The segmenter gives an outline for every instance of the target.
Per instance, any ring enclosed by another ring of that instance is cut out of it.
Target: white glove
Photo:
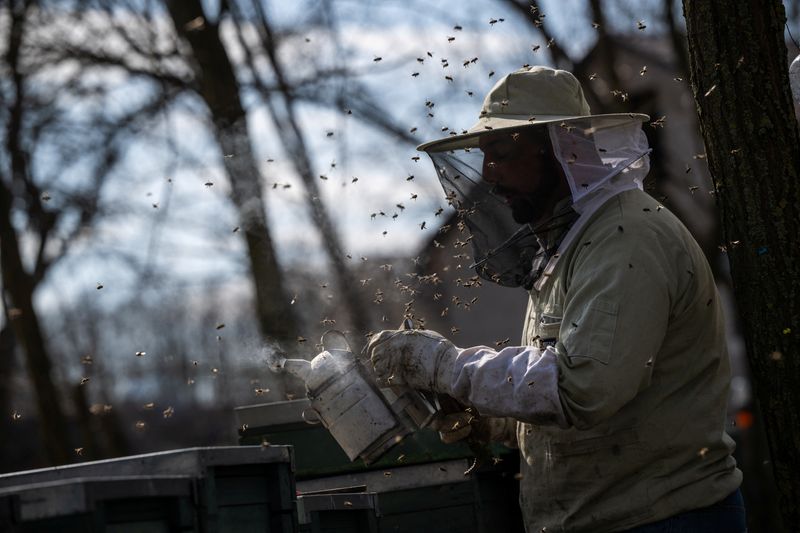
[[[438,333],[427,330],[384,330],[371,337],[367,347],[367,354],[370,358],[380,385],[405,385],[416,389],[446,393],[450,392],[453,365],[459,350],[448,340]]]

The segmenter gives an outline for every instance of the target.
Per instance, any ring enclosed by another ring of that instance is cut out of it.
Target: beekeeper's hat
[[[592,115],[579,81],[569,72],[542,66],[528,66],[520,69],[501,78],[485,97],[477,123],[464,133],[459,135],[454,135],[422,144],[416,149],[428,152],[437,152],[477,147],[479,136],[488,132],[564,122],[593,117],[604,117],[610,122],[645,121],[650,119],[647,115],[635,113],[623,113]]]

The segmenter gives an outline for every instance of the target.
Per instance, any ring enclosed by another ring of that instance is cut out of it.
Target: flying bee
[[[187,22],[184,26],[184,30],[188,32],[193,32],[201,30],[205,27],[205,20],[201,15]]]
[[[666,118],[666,116],[661,116],[661,117],[651,122],[650,125],[653,127],[664,127]]]

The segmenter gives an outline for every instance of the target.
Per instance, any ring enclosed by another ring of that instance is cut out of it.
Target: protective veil
[[[563,209],[557,210],[550,219],[535,227],[529,223],[521,224],[515,221],[507,201],[483,175],[485,153],[478,147],[477,137],[465,148],[447,151],[447,143],[428,149],[449,204],[457,210],[457,214],[471,232],[474,264],[477,274],[487,280],[509,287],[522,286],[529,288],[555,267],[559,251],[541,249],[537,235],[571,223],[571,228],[560,242],[558,249],[565,249],[594,211],[611,197],[625,190],[642,187],[643,180],[649,170],[648,145],[639,116],[609,115],[582,118],[535,126],[547,129],[551,150],[570,187],[572,201]],[[518,139],[521,128],[496,133]]]

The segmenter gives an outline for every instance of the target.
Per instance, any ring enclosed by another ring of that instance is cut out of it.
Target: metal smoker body
[[[351,460],[361,457],[367,465],[374,461],[409,434],[427,425],[436,413],[436,407],[418,391],[401,387],[379,388],[370,368],[351,352],[342,334],[337,331],[328,331],[322,338],[324,350],[311,361],[296,359],[284,359],[274,370],[287,372],[304,380],[311,406],[319,420],[329,431]]]

